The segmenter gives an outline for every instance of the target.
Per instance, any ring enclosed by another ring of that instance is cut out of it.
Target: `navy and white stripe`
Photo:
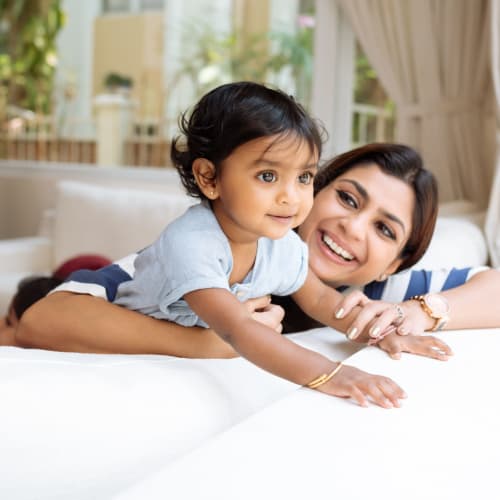
[[[87,294],[106,299],[112,303],[115,299],[118,287],[121,283],[132,280],[135,272],[134,263],[138,253],[134,253],[117,261],[110,265],[96,271],[84,270],[76,271],[69,276],[68,280],[52,291],[66,291],[83,294]]]
[[[413,296],[433,292],[438,292],[446,290],[462,285],[477,273],[488,269],[487,267],[474,268],[429,270],[409,270],[391,276],[384,282],[372,282],[361,289],[371,300],[381,300],[389,302],[401,302]],[[120,284],[133,278],[135,273],[134,263],[138,254],[134,253],[108,266],[97,271],[77,271],[71,275],[67,281],[53,291],[67,291],[75,293],[89,294],[95,296],[100,297],[112,302],[116,296],[117,290]],[[342,287],[337,289],[346,295],[357,287]]]
[[[433,292],[441,292],[462,285],[477,273],[489,269],[486,267],[476,267],[478,268],[448,269],[443,269],[431,271],[425,270],[410,270],[393,275],[383,282],[374,282],[370,283],[361,289],[367,296],[373,300],[381,300],[389,302],[401,302],[408,299],[413,296]],[[356,287],[348,287],[342,289],[342,293],[346,294],[356,289]]]

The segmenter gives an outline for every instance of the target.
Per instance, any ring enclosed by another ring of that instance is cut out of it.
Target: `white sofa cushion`
[[[459,268],[482,266],[488,264],[488,249],[484,235],[477,223],[473,222],[474,219],[468,220],[465,215],[462,217],[439,217],[436,224],[436,229],[428,249],[420,261],[415,264],[414,269],[437,269],[454,267]]]
[[[98,186],[74,182],[62,182],[58,185],[54,229],[54,266],[75,255],[85,253],[97,253],[114,260],[140,249],[154,241],[165,226],[173,219],[181,214],[194,201],[182,192],[165,194],[152,191]]]

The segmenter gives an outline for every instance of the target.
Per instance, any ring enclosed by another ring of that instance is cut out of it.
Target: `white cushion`
[[[54,266],[75,255],[85,253],[97,253],[114,260],[140,249],[154,241],[165,226],[173,219],[181,214],[193,201],[182,192],[165,194],[151,191],[98,186],[74,182],[62,182],[58,185],[54,231]]]
[[[51,266],[51,254],[52,248],[50,239],[45,237],[27,237],[23,238],[8,239],[0,241],[0,274],[5,273],[19,272],[34,273],[44,273],[50,270]]]
[[[486,241],[483,232],[477,224],[467,219],[451,217],[439,217],[437,221],[435,232],[430,245],[427,251],[422,258],[414,267],[417,269],[435,269],[455,267],[460,268],[486,265],[488,261],[488,251]]]

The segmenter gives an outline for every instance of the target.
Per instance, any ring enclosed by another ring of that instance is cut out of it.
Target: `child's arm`
[[[315,352],[304,348],[285,338],[275,331],[253,320],[246,310],[229,291],[222,289],[203,289],[186,294],[184,298],[195,313],[199,316],[241,355],[263,369],[300,385],[306,385],[322,374],[330,374],[338,364]],[[387,408],[399,406],[399,400],[405,396],[401,388],[389,378],[368,374],[350,366],[343,366],[333,378],[318,388],[322,392],[343,397],[353,397],[361,406],[366,406],[368,398],[379,405]]]

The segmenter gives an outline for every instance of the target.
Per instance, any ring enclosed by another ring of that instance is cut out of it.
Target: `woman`
[[[96,254],[83,254],[71,258],[62,263],[50,276],[30,276],[23,279],[18,283],[17,290],[12,298],[5,316],[0,319],[0,346],[5,345],[17,345],[15,335],[16,330],[19,320],[27,309],[37,301],[44,297],[52,290],[63,283],[74,271],[82,269],[93,270],[97,270],[112,263],[110,259]]]
[[[430,242],[437,213],[437,193],[432,175],[423,168],[418,154],[406,146],[375,143],[341,155],[325,165],[315,181],[316,198],[312,211],[297,232],[309,246],[310,267],[323,281],[337,288],[361,287],[370,298],[399,304],[398,313],[401,317],[397,332],[389,333],[377,344],[394,357],[405,351],[445,360],[452,352],[440,339],[403,334],[432,330],[437,324],[424,299],[409,299],[414,295],[439,292],[447,286],[438,286],[439,280],[423,281],[411,278],[415,272],[396,274],[412,265],[420,259]],[[41,300],[25,313],[16,332],[17,345],[67,351],[121,353],[155,353],[189,357],[229,357],[235,354],[214,332],[194,328],[188,329],[120,308],[96,297],[60,291]],[[500,313],[488,306],[488,298],[500,287],[500,273],[494,270],[479,269],[462,271],[450,270],[440,283],[453,283],[454,287],[437,295],[450,309],[446,328],[492,327],[500,325]],[[364,342],[377,327],[377,322],[368,323],[371,303],[346,316],[344,324],[350,338]],[[283,311],[263,297],[246,304],[257,319],[279,330]],[[304,314],[298,315],[289,300],[281,302],[287,313],[286,331],[316,326]],[[398,283],[404,284],[401,292],[395,293]],[[351,294],[346,300],[346,311],[349,307]],[[395,311],[388,303],[387,311]],[[372,396],[367,388],[365,394]]]

